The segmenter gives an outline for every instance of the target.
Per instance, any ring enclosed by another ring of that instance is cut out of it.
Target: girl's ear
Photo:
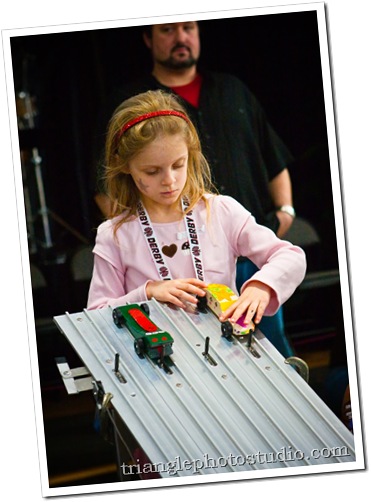
[[[114,158],[114,159],[116,167],[121,167],[121,171],[125,174],[130,174],[130,169],[128,165],[122,163],[122,161],[119,155],[115,153]]]
[[[122,166],[122,172],[125,174],[130,174],[130,168],[126,165],[124,166]]]

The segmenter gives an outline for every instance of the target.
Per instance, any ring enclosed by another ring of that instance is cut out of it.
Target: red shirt
[[[194,80],[188,84],[180,86],[171,87],[172,91],[177,94],[197,109],[199,104],[199,99],[202,81],[201,75],[197,74]]]

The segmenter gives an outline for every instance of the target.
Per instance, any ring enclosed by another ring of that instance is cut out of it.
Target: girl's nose
[[[162,184],[168,186],[173,184],[175,180],[175,175],[173,171],[172,170],[168,170],[164,172],[164,175],[162,180]]]

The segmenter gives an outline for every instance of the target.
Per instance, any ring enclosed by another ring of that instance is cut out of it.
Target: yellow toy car
[[[207,306],[218,317],[225,311],[238,299],[238,295],[233,290],[227,286],[222,284],[209,284],[206,289],[206,295],[203,297],[198,297],[198,308],[201,312],[205,311]],[[222,333],[224,337],[229,338],[233,335],[238,336],[246,336],[255,331],[255,325],[252,320],[249,324],[245,324],[243,315],[233,324],[228,320],[222,323],[221,324]]]

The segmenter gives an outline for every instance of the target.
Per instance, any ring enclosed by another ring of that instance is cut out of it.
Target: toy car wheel
[[[122,314],[118,309],[114,309],[112,313],[113,320],[114,322],[117,327],[122,328],[124,323],[124,319]]]
[[[207,311],[206,306],[207,308],[207,300],[206,296],[200,296],[196,295],[198,296],[196,297],[198,301],[197,305],[197,309],[201,312],[205,313]]]
[[[134,345],[135,351],[139,358],[143,359],[145,355],[145,351],[144,342],[142,338],[141,339],[135,340]]]
[[[233,328],[232,324],[228,321],[224,321],[226,322],[221,323],[221,326],[222,336],[230,340],[233,334]]]
[[[141,309],[143,310],[145,314],[149,316],[150,312],[150,308],[149,308],[148,304],[144,303],[142,304],[141,305]]]

